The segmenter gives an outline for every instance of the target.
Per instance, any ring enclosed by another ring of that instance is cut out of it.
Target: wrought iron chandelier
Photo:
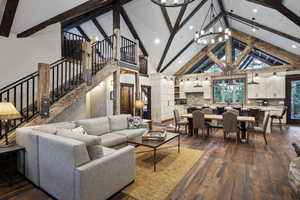
[[[177,7],[186,5],[194,1],[195,0],[150,0],[154,3],[160,6],[165,7]]]
[[[222,21],[219,18],[218,20],[220,24],[220,28],[219,26],[217,29],[213,27],[209,28],[209,31],[205,30],[205,25],[210,24],[215,24],[218,22],[213,22],[215,18],[217,15],[217,13],[213,3],[213,0],[211,0],[211,3],[206,16],[201,26],[200,30],[195,33],[194,40],[196,44],[201,44],[205,45],[209,44],[213,44],[217,42],[222,42],[229,39],[231,35],[231,30],[228,28],[224,28]],[[208,23],[206,23],[207,21],[209,22]],[[208,17],[209,19],[209,21],[208,21]]]

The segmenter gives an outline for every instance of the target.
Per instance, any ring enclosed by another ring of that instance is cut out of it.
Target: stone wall
[[[204,99],[203,94],[204,93],[186,93],[187,104],[189,105],[192,104],[209,104],[210,102],[210,100]]]

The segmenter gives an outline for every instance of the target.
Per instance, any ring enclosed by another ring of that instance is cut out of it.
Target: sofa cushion
[[[57,132],[57,135],[60,136],[68,138],[71,138],[85,143],[87,148],[87,150],[91,160],[97,159],[97,158],[101,157],[102,153],[101,143],[101,139],[99,136],[87,135],[77,134],[67,129],[62,129]]]
[[[139,128],[141,129],[128,129],[117,131],[112,132],[112,133],[117,134],[123,135],[127,137],[127,139],[131,139],[142,135],[148,130],[144,128]]]
[[[119,115],[109,116],[108,119],[109,117],[110,130],[112,131],[116,131],[126,129],[128,128],[128,118],[132,116],[131,115],[123,114],[124,115]]]
[[[76,126],[76,124],[72,122],[63,122],[59,123],[53,123],[37,126],[28,127],[33,129],[34,130],[35,130],[46,133],[51,134],[56,134],[56,132],[60,129],[74,129]]]
[[[111,133],[107,134],[100,136],[102,140],[102,144],[103,146],[110,147],[125,143],[127,142],[127,137],[123,135],[119,134],[118,134]]]
[[[93,135],[100,136],[109,132],[110,130],[109,125],[109,121],[107,117],[100,117],[102,118],[97,118],[81,120],[75,122],[77,126],[82,126],[89,135]]]

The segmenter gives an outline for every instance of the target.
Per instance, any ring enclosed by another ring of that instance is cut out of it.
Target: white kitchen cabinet
[[[210,81],[204,81],[203,84],[203,98],[206,99],[211,99],[212,97],[212,87],[210,83]]]

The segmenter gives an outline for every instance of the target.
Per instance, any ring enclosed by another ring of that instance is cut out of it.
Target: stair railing
[[[127,62],[132,64],[136,64],[136,42],[132,41],[129,39],[122,36],[121,37],[121,46],[120,51],[121,51],[120,57],[121,61]]]

